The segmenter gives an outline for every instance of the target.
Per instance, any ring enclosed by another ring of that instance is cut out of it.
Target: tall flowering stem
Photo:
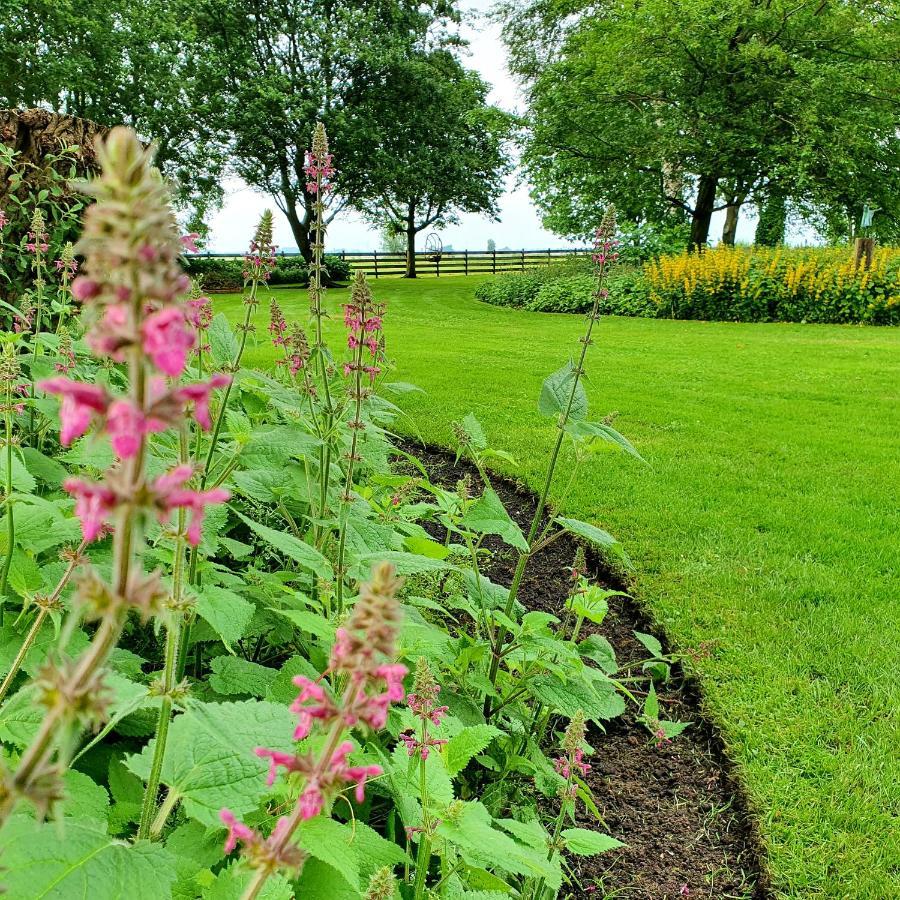
[[[34,275],[34,323],[32,349],[32,378],[30,384],[30,398],[34,399],[34,373],[38,352],[38,342],[41,331],[43,314],[46,265],[46,257],[49,247],[45,221],[41,209],[35,208],[31,221],[26,248],[33,256],[32,267]],[[29,405],[29,431],[34,432],[34,405]]]
[[[0,569],[0,625],[2,623],[6,601],[9,597],[8,592],[8,580],[14,549],[16,532],[15,524],[12,473],[14,437],[13,413],[18,411],[18,405],[14,399],[20,373],[18,358],[13,344],[5,343],[0,358],[0,388],[3,394],[2,408],[4,431],[4,450],[5,472],[3,487],[3,504],[7,527],[7,547]]]
[[[440,689],[425,658],[421,657],[417,660],[413,692],[407,696],[407,703],[420,723],[417,730],[411,730],[400,735],[410,757],[418,757],[420,798],[422,809],[422,827],[417,829],[408,829],[409,833],[418,832],[419,838],[413,894],[414,900],[420,900],[425,896],[427,874],[431,855],[431,842],[438,823],[431,818],[427,788],[426,761],[433,747],[440,747],[448,741],[431,737],[431,727],[439,727],[449,707],[438,705],[437,700]]]
[[[327,516],[332,448],[332,431],[335,413],[330,384],[331,375],[328,354],[323,335],[323,321],[326,315],[324,308],[324,291],[325,197],[333,188],[332,178],[335,172],[324,125],[320,122],[315,127],[312,140],[312,149],[306,154],[304,171],[307,177],[306,191],[313,197],[313,237],[309,290],[311,315],[313,319],[315,340],[312,351],[316,373],[321,382],[324,406],[322,431],[324,438],[319,457],[319,501],[318,518],[323,521]],[[326,532],[316,525],[316,543],[320,546]]]
[[[190,466],[178,466],[149,483],[145,474],[148,436],[182,422],[188,405],[202,418],[199,393],[209,394],[216,384],[167,387],[163,375],[175,379],[183,373],[193,340],[180,299],[190,284],[178,265],[179,243],[167,189],[151,165],[151,155],[128,128],[115,128],[97,148],[103,176],[83,188],[98,199],[86,212],[80,250],[86,258],[85,273],[72,282],[73,295],[85,305],[91,327],[86,339],[96,355],[127,365],[127,389],[124,395],[110,395],[103,387],[59,377],[40,383],[38,388],[61,397],[61,442],[67,445],[93,427],[107,436],[117,461],[99,483],[70,478],[63,486],[74,498],[85,544],[92,542],[113,528],[112,575],[108,584],[91,570],[82,577],[77,595],[79,611],[98,624],[88,648],[74,662],[45,666],[39,683],[44,714],[36,735],[0,791],[0,819],[5,819],[20,799],[27,797],[42,810],[59,795],[59,775],[67,764],[72,744],[82,727],[100,722],[106,717],[107,695],[103,680],[103,668],[120,635],[129,611],[135,608],[144,620],[158,612],[162,592],[158,576],[144,574],[139,561],[145,516],[153,512],[164,524],[178,508],[190,515],[187,539],[196,544],[206,505],[227,500],[227,491],[197,491],[186,487],[194,472]]]
[[[359,459],[359,436],[366,426],[362,419],[363,404],[368,392],[367,381],[372,382],[379,372],[378,367],[373,364],[379,348],[378,336],[382,325],[382,317],[373,305],[371,293],[364,274],[358,271],[351,289],[350,302],[344,306],[345,324],[348,330],[348,346],[352,354],[351,361],[344,364],[344,374],[351,379],[350,395],[352,402],[353,417],[348,423],[351,435],[351,444],[347,459],[344,488],[341,497],[337,567],[336,601],[338,616],[343,609],[344,567],[347,519],[350,505],[353,499],[352,494],[355,465]],[[366,361],[367,353],[372,356],[372,363]]]
[[[581,378],[584,373],[584,364],[588,348],[592,343],[593,327],[600,317],[600,303],[608,297],[607,278],[610,267],[618,260],[615,210],[610,206],[605,213],[601,225],[596,229],[593,258],[596,269],[596,285],[584,335],[580,338],[581,346],[578,362],[573,371],[572,383],[565,409],[557,421],[558,433],[550,458],[544,483],[527,536],[529,551],[520,551],[504,611],[507,618],[512,614],[519,589],[540,528],[557,464]],[[500,625],[494,643],[488,677],[491,685],[495,686],[504,649],[509,633],[505,625]],[[486,717],[491,716],[491,699],[488,695],[483,703]]]
[[[562,754],[554,762],[555,770],[565,781],[558,794],[560,801],[560,809],[555,822],[548,853],[548,861],[552,861],[560,849],[560,837],[566,820],[574,810],[578,789],[577,780],[587,775],[592,767],[584,761],[584,747],[586,731],[586,720],[583,712],[578,710],[567,727],[561,746]],[[545,892],[545,881],[541,877],[537,882],[530,900],[542,900]]]
[[[224,394],[212,424],[212,432],[205,459],[200,470],[200,490],[205,490],[210,480],[213,461],[221,433],[233,384],[233,377],[239,370],[249,334],[253,331],[252,316],[259,302],[258,295],[260,287],[268,282],[276,264],[276,248],[273,242],[273,216],[271,210],[266,209],[262,214],[244,261],[244,271],[245,291],[244,295],[245,315],[240,327],[241,335],[235,356],[229,368],[230,373]],[[197,297],[188,302],[188,318],[198,330],[201,354],[203,350],[204,331],[209,327],[211,309],[206,298]],[[177,657],[177,681],[184,676],[187,649],[189,645],[193,613],[189,611],[185,616]],[[188,584],[197,584],[199,554],[196,545],[191,550],[187,575]],[[206,405],[206,415],[209,420],[209,411]]]
[[[84,562],[84,552],[87,545],[87,541],[83,541],[75,551],[67,550],[62,552],[62,557],[66,562],[66,566],[60,580],[50,595],[34,597],[34,602],[39,610],[9,670],[0,687],[0,702],[2,702],[21,667],[28,652],[34,643],[46,618],[52,610],[61,610],[60,596],[70,581],[77,567]]]
[[[287,775],[298,773],[303,777],[303,787],[290,814],[279,819],[268,838],[239,821],[229,809],[221,809],[220,818],[229,830],[224,851],[231,852],[241,842],[243,858],[256,871],[242,898],[252,900],[258,897],[267,879],[278,870],[300,871],[306,856],[291,840],[302,823],[321,814],[336,795],[348,785],[354,785],[357,802],[363,802],[366,780],[382,773],[380,765],[350,766],[347,759],[354,746],[345,736],[349,728],[366,727],[378,731],[385,726],[390,704],[404,698],[403,680],[407,671],[405,666],[394,663],[401,610],[395,597],[400,585],[390,564],[376,565],[369,582],[360,586],[360,597],[346,625],[338,630],[326,674],[347,684],[339,699],[332,698],[321,682],[298,676],[293,681],[301,690],[291,709],[299,716],[293,739],[302,740],[311,734],[314,726],[326,735],[321,752],[287,753],[262,747],[255,749],[258,757],[269,760],[268,784],[272,785],[282,767]]]

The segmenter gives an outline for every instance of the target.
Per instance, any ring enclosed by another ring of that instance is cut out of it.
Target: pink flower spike
[[[55,377],[38,383],[37,387],[46,392],[62,397],[60,412],[61,425],[60,440],[64,447],[85,434],[94,415],[105,413],[109,404],[109,398],[104,389],[99,386],[77,382],[67,378]]]
[[[196,240],[200,237],[199,233],[193,232],[181,236],[179,240],[184,248],[191,253],[197,253],[199,252]]]
[[[98,296],[101,292],[101,287],[99,283],[93,279],[83,276],[81,276],[73,280],[71,287],[71,291],[74,298],[80,302],[86,302]]]
[[[116,507],[118,498],[111,489],[101,484],[89,482],[71,477],[63,483],[63,488],[76,498],[75,515],[80,519],[84,541],[91,542],[100,536],[107,521]]]
[[[171,306],[152,314],[146,318],[142,325],[143,349],[150,357],[156,367],[166,375],[177,377],[182,374],[186,365],[188,353],[194,346],[195,336],[188,326],[184,313],[179,307]]]

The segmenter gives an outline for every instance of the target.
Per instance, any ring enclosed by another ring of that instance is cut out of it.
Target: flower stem
[[[2,626],[8,592],[8,578],[14,551],[15,538],[14,505],[12,497],[12,467],[13,455],[11,409],[12,411],[12,381],[6,382],[4,417],[5,423],[5,467],[4,500],[7,522],[7,545],[6,552],[0,572],[0,624]]]
[[[607,269],[604,261],[599,267],[592,308],[588,315],[586,331],[581,340],[582,345],[577,365],[574,369],[571,388],[565,409],[557,423],[558,433],[550,458],[544,483],[526,539],[529,547],[528,551],[520,551],[504,611],[507,618],[511,616],[532,550],[532,546],[538,534],[546,506],[563,442],[584,367],[587,350],[590,345],[594,324],[599,317],[599,302]],[[508,630],[501,624],[494,644],[488,678],[491,686],[495,688],[504,645],[508,637]],[[489,719],[491,715],[491,697],[486,695],[484,703],[484,716]]]
[[[50,609],[60,596],[81,559],[87,543],[83,541],[70,560],[60,580],[52,593],[43,603],[15,659],[0,688],[0,703],[4,699],[29,650],[33,644]]]

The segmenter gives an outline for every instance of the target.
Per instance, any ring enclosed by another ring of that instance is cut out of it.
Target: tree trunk
[[[746,194],[740,194],[731,197],[726,209],[726,215],[722,235],[722,243],[727,246],[734,246],[736,239],[736,235],[739,218],[740,210],[746,198]]]
[[[416,240],[415,211],[415,205],[411,202],[408,208],[405,233],[406,237],[406,270],[404,278],[417,278],[416,265]]]
[[[304,203],[306,207],[303,218],[298,215],[294,197],[281,197],[284,204],[281,208],[289,223],[297,247],[304,261],[308,264],[312,261],[312,231],[310,227],[311,217],[311,211],[308,207],[308,200],[304,196]]]
[[[706,245],[708,238],[711,220],[714,208],[718,182],[718,175],[702,175],[699,181],[697,198],[692,216],[689,249],[700,249]]]

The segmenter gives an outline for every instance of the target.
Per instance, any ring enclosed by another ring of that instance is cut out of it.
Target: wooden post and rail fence
[[[565,248],[540,250],[495,250],[491,251],[461,250],[446,250],[438,254],[423,252],[416,252],[416,267],[419,274],[436,276],[447,275],[495,274],[513,271],[520,271],[539,266],[547,265],[557,260],[590,254],[592,250],[585,248]],[[373,251],[369,252],[326,251],[326,255],[335,256],[349,263],[352,272],[359,271],[376,278],[402,276],[406,270],[406,252]],[[242,259],[243,253],[202,252],[187,255],[189,259]],[[277,254],[278,258],[295,258],[300,256],[298,251],[282,251]]]

